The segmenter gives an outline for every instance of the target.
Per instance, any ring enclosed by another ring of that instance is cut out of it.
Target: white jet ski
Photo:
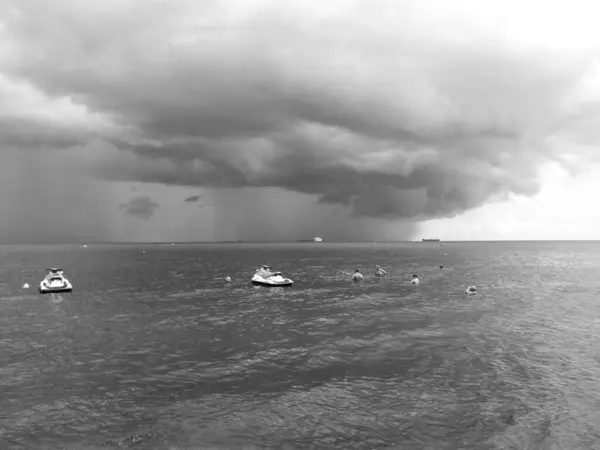
[[[288,278],[284,278],[280,272],[273,272],[271,268],[263,265],[259,270],[258,268],[251,281],[255,285],[274,287],[275,286],[280,287],[293,286],[293,281]]]
[[[73,288],[69,280],[65,278],[63,270],[58,268],[52,268],[50,269],[46,269],[49,273],[41,283],[39,289],[40,293],[59,293],[72,292]]]

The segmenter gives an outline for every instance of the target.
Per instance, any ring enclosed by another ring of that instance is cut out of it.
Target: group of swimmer
[[[364,280],[364,276],[361,274],[360,269],[357,268],[353,274],[351,274],[344,272],[347,275],[351,275],[353,282],[357,283]],[[384,277],[388,273],[377,264],[376,269],[374,276],[378,278]],[[417,274],[413,274],[412,278],[410,283],[414,285],[419,285],[420,281]],[[439,266],[442,268],[444,266]]]
[[[353,274],[343,272],[347,275],[351,275],[353,282],[358,283],[364,280],[364,278],[359,269],[357,268]],[[380,278],[385,276],[388,273],[377,264],[375,273],[375,277]],[[465,294],[472,295],[476,294],[477,290],[476,286],[471,285],[466,288]],[[420,285],[420,280],[418,274],[413,274],[410,283],[416,286]],[[441,271],[445,266],[439,265]]]

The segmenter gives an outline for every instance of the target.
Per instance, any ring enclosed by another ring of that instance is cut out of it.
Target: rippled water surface
[[[600,243],[444,243],[378,244],[257,244],[0,247],[0,449],[405,449],[600,449],[600,265]],[[76,289],[72,294],[39,296],[35,289],[48,266],[62,266]],[[253,287],[248,281],[257,265],[270,264],[297,282],[291,289]],[[354,285],[345,274],[362,267],[366,282]],[[380,282],[370,275],[380,263],[390,274]],[[415,270],[422,278],[418,288],[407,283]],[[467,285],[476,284],[480,293],[467,297],[464,292]],[[21,288],[26,280],[33,288]]]

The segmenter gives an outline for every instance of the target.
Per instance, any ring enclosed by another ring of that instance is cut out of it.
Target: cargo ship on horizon
[[[440,239],[438,238],[423,238],[422,241],[425,242],[440,242]]]

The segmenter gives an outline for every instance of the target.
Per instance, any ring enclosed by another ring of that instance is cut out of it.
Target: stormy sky
[[[593,2],[390,0],[270,1],[112,0],[94,3],[71,0],[0,1],[0,236],[2,242],[48,242],[94,240],[219,240],[306,239],[319,234],[330,240],[409,239],[431,234],[444,238],[573,238],[573,226],[562,218],[562,227],[539,219],[553,208],[572,207],[568,216],[579,223],[594,223],[581,179],[593,190],[599,152],[595,149],[600,115],[600,33],[595,20],[599,12]],[[579,232],[593,238],[592,226]],[[546,201],[554,191],[554,206]],[[571,207],[575,196],[581,206]]]

